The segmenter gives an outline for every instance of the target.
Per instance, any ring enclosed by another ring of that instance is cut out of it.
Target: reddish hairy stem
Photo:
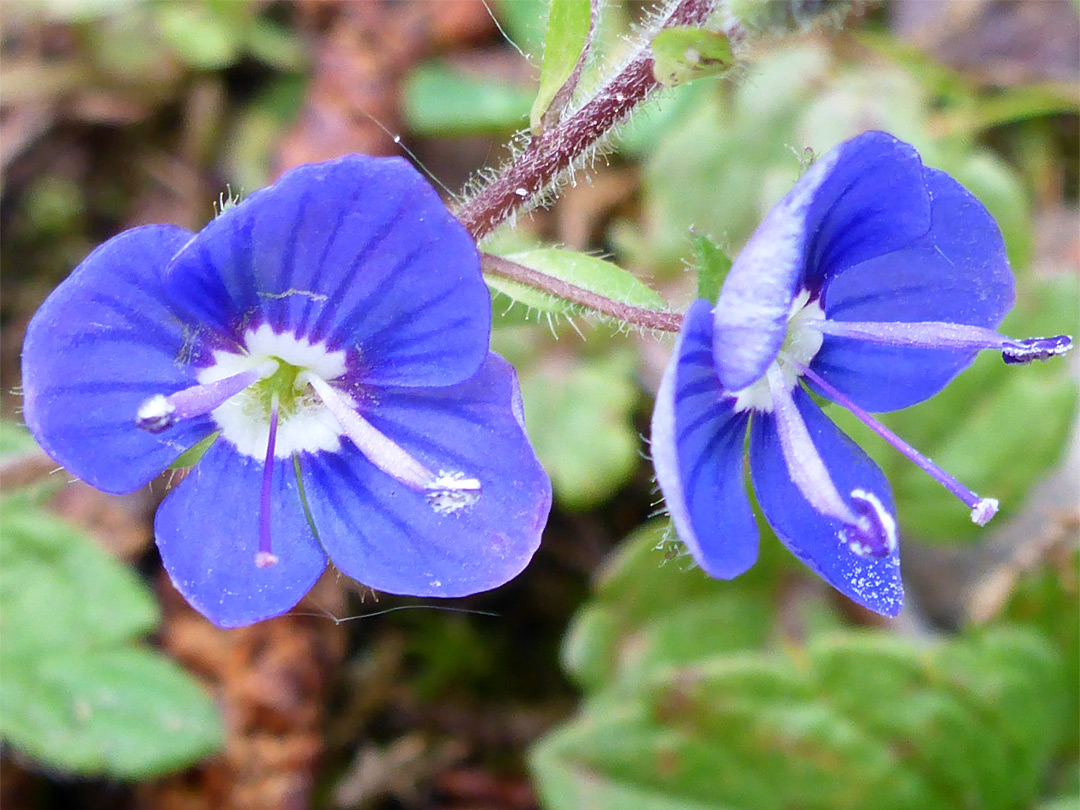
[[[622,322],[649,329],[668,332],[678,332],[683,317],[676,313],[651,311],[622,303],[500,257],[489,254],[481,254],[481,266],[485,274],[496,276],[547,292],[557,297],[612,317]]]
[[[485,187],[457,212],[457,217],[478,242],[519,209],[531,205],[568,169],[629,115],[632,110],[660,87],[654,76],[650,37],[627,64],[597,91],[593,98],[557,125],[532,138],[528,146]],[[707,21],[720,4],[721,0],[675,0],[653,35],[659,30],[673,26],[700,25]],[[742,40],[744,31],[733,22],[726,33],[734,41]]]

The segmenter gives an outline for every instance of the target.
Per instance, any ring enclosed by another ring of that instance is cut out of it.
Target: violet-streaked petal
[[[857,264],[908,246],[928,232],[931,226],[931,203],[920,157],[913,147],[884,132],[870,131],[838,146],[822,160],[832,160],[832,167],[816,192],[806,216],[807,241],[804,285],[815,292],[828,280]]]
[[[730,392],[745,388],[760,378],[783,345],[792,302],[801,285],[808,232],[806,218],[815,194],[833,169],[840,152],[834,150],[811,167],[784,198],[768,213],[735,260],[721,290],[713,314],[712,350],[720,383]]]
[[[672,358],[662,378],[652,419],[651,452],[657,479],[678,535],[702,569],[714,577],[730,579],[746,571],[757,560],[758,532],[748,499],[743,463],[748,414],[734,414],[734,399],[725,397],[713,363],[712,344],[712,320],[709,302],[699,299],[686,312]]]
[[[828,320],[866,322],[942,322],[994,329],[1014,302],[1014,284],[999,229],[983,205],[945,173],[927,168],[925,174],[933,205],[933,229],[908,248],[854,266],[830,282],[824,292],[824,309]],[[975,358],[976,349],[931,349],[878,345],[861,340],[827,335],[811,367],[867,411],[886,411],[908,407],[937,393]]]
[[[477,246],[419,173],[403,160],[349,156],[334,161],[299,167],[214,219],[170,265],[166,281],[167,294],[185,313],[237,338],[240,330],[267,323],[277,332],[288,331],[330,347],[359,351],[358,375],[369,384],[409,386],[445,385],[463,380],[475,372],[486,357],[490,324],[489,294],[481,276]]]
[[[308,592],[325,568],[326,560],[306,520],[291,459],[277,460],[273,470],[269,528],[273,538],[276,563],[262,568],[255,563],[260,550],[260,500],[264,465],[260,460],[238,454],[228,442],[219,440],[209,449],[197,467],[166,497],[155,518],[155,532],[163,563],[174,585],[198,611],[220,627],[239,627],[286,613]]]
[[[25,418],[29,429],[47,453],[70,472],[100,490],[119,494],[144,486],[186,450],[214,429],[208,418],[197,418],[155,435],[136,428],[136,415],[143,402],[156,395],[167,395],[196,384],[192,367],[186,362],[199,346],[196,328],[183,322],[163,300],[160,275],[171,258],[193,236],[189,231],[171,226],[148,226],[123,232],[96,249],[47,299],[30,321],[22,351]]]
[[[751,424],[750,463],[755,493],[769,523],[780,539],[799,559],[832,586],[859,604],[886,616],[896,616],[902,608],[903,594],[897,548],[883,557],[861,556],[853,551],[844,534],[844,522],[825,517],[811,506],[791,480],[783,455],[774,416],[767,413],[754,413]],[[843,493],[872,493],[891,517],[895,510],[889,486],[881,470],[858,446],[838,429],[802,389],[795,389],[793,399],[837,488]]]
[[[461,501],[435,492],[418,491],[383,472],[345,441],[342,452],[300,456],[306,495],[320,539],[334,565],[349,576],[379,591],[420,596],[455,597],[491,589],[515,577],[526,565],[536,550],[551,504],[551,486],[529,443],[521,420],[520,399],[513,370],[503,359],[491,354],[475,377],[454,386],[430,389],[380,388],[376,401],[361,405],[361,414],[367,422],[428,469],[449,481],[457,474],[480,481],[479,498],[470,491]]]

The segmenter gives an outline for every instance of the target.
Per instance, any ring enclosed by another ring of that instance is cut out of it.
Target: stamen
[[[442,471],[427,488],[427,500],[434,510],[441,514],[447,514],[459,511],[476,502],[480,496],[481,485],[478,479],[464,476],[461,472],[453,473]]]
[[[159,433],[182,421],[211,412],[229,399],[260,380],[272,376],[277,370],[279,364],[273,360],[268,360],[253,368],[205,385],[196,385],[167,396],[159,394],[147,399],[139,408],[136,417],[136,427],[151,433]]]
[[[340,425],[345,434],[373,465],[413,490],[426,492],[429,505],[439,514],[451,514],[472,505],[479,499],[482,487],[480,481],[458,472],[440,471],[436,476],[398,445],[380,432],[348,404],[337,390],[319,376],[308,371],[298,375],[297,385],[310,385]]]
[[[944,322],[887,323],[822,320],[806,322],[806,327],[818,329],[825,334],[838,337],[852,338],[880,344],[905,347],[950,350],[1000,350],[1007,364],[1024,364],[1066,353],[1072,346],[1072,338],[1067,335],[1021,339],[1014,339],[999,334],[993,330],[982,327]]]
[[[845,502],[837,490],[782,377],[782,373],[775,363],[766,371],[773,399],[774,411],[783,456],[792,481],[815,510],[828,517],[839,520],[850,525],[856,524],[859,518]]]
[[[1024,340],[1015,341],[1016,345],[1006,348],[1003,352],[1003,359],[1006,364],[1026,364],[1036,360],[1046,360],[1051,357],[1064,354],[1072,348],[1072,338],[1066,334],[1052,337],[1029,338]]]
[[[276,437],[279,415],[279,398],[276,392],[272,396],[267,449],[263,471],[260,505],[259,524],[259,550],[255,557],[256,567],[263,568],[273,566],[280,560],[272,553],[271,528],[272,485]]]
[[[962,485],[959,481],[935,464],[849,399],[810,368],[801,364],[794,363],[801,373],[810,379],[831,399],[849,410],[857,417],[914,463],[942,485],[971,509],[971,519],[976,525],[983,526],[997,513],[999,505],[998,500],[991,498],[982,498]]]
[[[339,423],[346,434],[363,454],[378,468],[413,489],[422,490],[435,480],[435,476],[398,445],[381,433],[347,404],[336,390],[320,377],[308,371],[298,376],[297,384],[307,383],[311,386]]]

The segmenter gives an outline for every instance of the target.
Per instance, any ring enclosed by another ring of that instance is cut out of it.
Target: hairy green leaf
[[[506,255],[506,259],[582,289],[620,303],[656,312],[667,311],[666,303],[658,293],[637,279],[634,275],[612,263],[583,253],[557,248],[539,248]],[[582,307],[563,299],[520,283],[488,274],[486,279],[490,287],[497,292],[536,311],[557,314],[571,314],[583,311]]]
[[[538,92],[529,115],[531,131],[538,134],[544,128],[545,116],[550,112],[559,113],[557,98],[561,97],[562,103],[566,103],[580,73],[593,23],[591,0],[551,0],[544,49],[543,61]]]
[[[654,61],[653,73],[657,81],[668,86],[683,84],[698,78],[724,74],[736,64],[729,40],[723,33],[695,27],[672,27],[659,32],[652,42]]]

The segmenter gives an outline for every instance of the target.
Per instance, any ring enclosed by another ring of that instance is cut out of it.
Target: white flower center
[[[269,438],[271,397],[275,391],[279,394],[280,410],[274,453],[275,458],[284,459],[298,452],[339,451],[342,427],[323,403],[306,385],[295,386],[296,378],[306,370],[325,380],[333,380],[343,375],[346,369],[345,351],[331,351],[322,343],[314,343],[287,333],[277,334],[266,324],[244,334],[245,353],[215,351],[213,364],[201,370],[196,378],[204,385],[247,371],[271,360],[281,363],[281,369],[272,377],[254,384],[229,399],[210,413],[221,432],[221,436],[243,454],[262,461],[265,457]]]
[[[809,365],[822,346],[824,336],[819,324],[825,320],[825,313],[817,300],[811,301],[809,290],[803,290],[792,302],[785,340],[780,352],[763,375],[749,386],[734,393],[736,413],[751,410],[770,412],[774,409],[773,396],[770,388],[769,369],[780,373],[771,375],[774,381],[781,380],[785,392],[791,392],[798,384],[800,372],[785,360],[786,357],[803,366]]]

